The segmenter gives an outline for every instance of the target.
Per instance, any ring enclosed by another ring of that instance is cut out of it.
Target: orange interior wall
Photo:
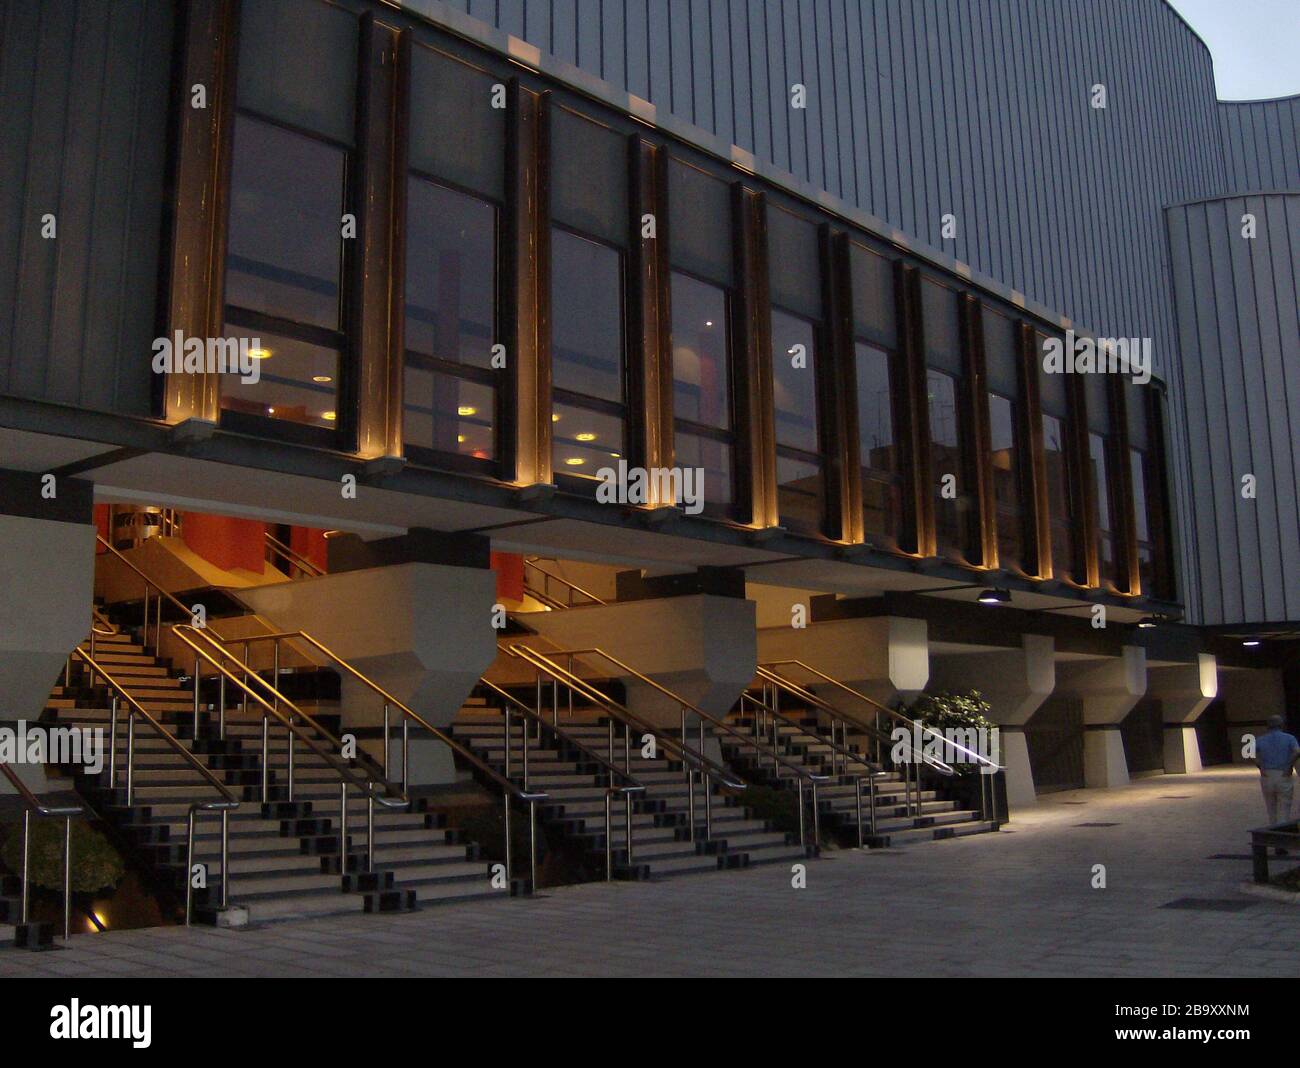
[[[522,600],[524,595],[524,558],[518,554],[491,552],[491,566],[496,573],[497,599]]]
[[[93,508],[93,521],[99,536],[111,543],[110,512],[110,504],[95,504]],[[96,553],[101,554],[108,551],[96,542]]]
[[[290,530],[290,548],[317,566],[323,571],[327,571],[327,550],[324,530],[294,526]]]
[[[264,568],[266,524],[262,522],[233,517],[185,512],[182,517],[183,540],[195,552],[214,565],[225,570],[241,568],[260,574]]]

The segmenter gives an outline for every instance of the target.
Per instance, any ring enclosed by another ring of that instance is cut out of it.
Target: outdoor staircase
[[[140,646],[130,634],[97,635],[94,659],[240,798],[242,807],[229,813],[230,902],[248,908],[252,922],[358,911],[387,911],[503,894],[491,888],[489,866],[473,843],[465,842],[433,812],[375,809],[376,873],[365,873],[366,802],[353,791],[348,812],[346,861],[339,858],[340,778],[325,760],[299,742],[294,749],[294,800],[287,800],[288,745],[285,728],[272,721],[269,747],[269,802],[261,803],[261,718],[228,711],[225,738],[221,740],[213,712],[201,710],[198,737],[194,737],[192,684]],[[217,798],[212,786],[146,723],[136,722],[133,804],[127,806],[124,786],[127,751],[126,709],[119,707],[116,752],[117,784],[111,787],[107,767],[98,775],[79,774],[77,789],[165,886],[183,899],[188,812],[192,802]],[[59,684],[49,700],[44,720],[61,725],[103,729],[106,755],[111,719],[110,691],[102,684],[89,686],[89,670],[75,661],[70,685]],[[195,896],[199,908],[216,901],[220,874],[220,816],[200,812],[196,826],[195,862],[208,865],[209,886]]]
[[[874,773],[877,817],[871,826],[866,785],[861,786],[865,844],[875,847],[895,846],[917,841],[952,838],[998,830],[997,822],[981,819],[979,811],[963,808],[959,802],[942,798],[937,791],[923,787],[919,794],[919,811],[909,810],[903,776],[897,771],[883,771],[865,755],[874,748],[874,741],[863,731],[850,730],[841,745],[861,758],[856,760],[834,754],[815,709],[790,707],[787,701],[781,712],[791,724],[777,724],[776,749],[785,759],[816,774],[831,776],[831,780],[818,786],[819,816],[822,826],[848,840],[856,838],[856,793],[861,777]],[[725,759],[749,778],[796,791],[795,772],[763,760],[758,753],[724,732],[718,732],[718,741]],[[752,737],[755,727],[754,712],[737,708],[728,719],[729,726]],[[763,741],[773,744],[771,723],[764,725]]]
[[[633,795],[632,857],[628,861],[624,801],[616,796],[612,805],[610,838],[616,879],[657,879],[671,876],[803,859],[808,855],[789,833],[774,830],[766,821],[755,818],[742,802],[711,785],[712,839],[705,841],[704,788],[697,782],[695,790],[695,835],[691,836],[689,791],[682,765],[673,759],[644,759],[634,731],[629,773],[646,788],[644,795]],[[592,754],[608,757],[609,725],[597,708],[578,702],[570,719],[566,710],[557,726],[543,730],[539,740],[535,724],[528,725],[529,789],[545,790],[550,801],[539,808],[539,821],[576,844],[593,866],[603,871],[605,847],[605,795],[609,772],[592,759]],[[505,774],[505,722],[500,708],[482,695],[471,696],[451,725],[453,735],[497,772]],[[521,783],[521,737],[526,732],[519,715],[511,715],[511,779]],[[614,764],[623,768],[622,727],[618,726]]]

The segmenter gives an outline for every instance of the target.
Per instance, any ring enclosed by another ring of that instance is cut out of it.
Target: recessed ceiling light
[[[1242,641],[1242,645],[1245,647],[1257,647],[1261,645],[1260,639],[1254,638],[1250,638]]]
[[[273,407],[268,407],[268,415],[274,415],[275,413],[275,408]]]
[[[459,406],[457,410],[459,416],[472,416],[476,414],[477,410],[474,406]]]
[[[259,360],[269,358],[273,355],[272,350],[265,348],[252,348],[247,351],[250,358]]]
[[[327,421],[332,421],[336,420],[336,413],[333,411],[327,411],[322,413],[322,418]]]
[[[978,599],[979,603],[984,604],[999,604],[1010,603],[1011,599],[1010,591],[996,587],[986,589],[979,594]]]
[[[564,460],[566,465],[575,466],[583,465],[585,462],[582,458],[574,457],[569,457]]]
[[[465,435],[461,434],[457,436],[457,443],[464,443],[466,439],[465,440]]]
[[[712,327],[713,325],[713,321],[706,321],[705,324],[706,327]]]
[[[556,422],[560,421],[561,417],[559,414],[552,414],[552,422]]]
[[[312,381],[316,383],[329,383],[332,381],[332,377],[327,375],[318,375],[313,377]]]
[[[1149,629],[1158,626],[1160,619],[1155,616],[1148,615],[1140,619],[1136,624],[1139,629]]]
[[[585,442],[596,440],[596,434],[589,432],[583,432],[575,435],[576,440]]]

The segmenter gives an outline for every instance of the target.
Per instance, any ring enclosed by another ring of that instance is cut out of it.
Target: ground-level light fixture
[[[995,587],[991,587],[982,591],[978,597],[978,602],[982,604],[1006,604],[1011,602],[1011,595],[1010,591],[1002,588]]]

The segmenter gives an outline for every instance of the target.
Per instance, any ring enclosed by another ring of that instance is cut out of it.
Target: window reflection
[[[1093,488],[1098,536],[1098,560],[1100,579],[1115,584],[1118,580],[1116,543],[1111,502],[1111,489],[1106,440],[1100,433],[1089,433],[1090,472]]]
[[[865,532],[893,541],[897,536],[898,517],[901,511],[901,482],[899,475],[893,424],[889,352],[860,341],[855,347],[855,360],[859,441],[859,457],[862,475],[863,515]]]
[[[673,363],[673,407],[675,431],[675,462],[678,467],[697,467],[705,469],[703,500],[706,511],[725,512],[735,501],[733,483],[734,435],[732,425],[728,294],[724,288],[675,271],[671,276],[671,307]]]
[[[1003,568],[1019,569],[1023,564],[1020,451],[1017,442],[1015,405],[1012,399],[991,392],[988,396],[990,427],[990,439],[994,494],[997,514],[997,529],[999,561]]]
[[[774,307],[771,317],[778,502],[779,521],[792,529],[812,532],[821,530],[825,513],[825,479],[818,424],[815,360],[816,332],[813,323]]]
[[[973,498],[966,484],[964,461],[962,453],[958,382],[952,375],[931,369],[927,373],[927,383],[931,447],[931,477],[934,484],[934,506],[937,547],[940,553],[961,555],[969,548]]]
[[[1044,456],[1046,470],[1048,507],[1051,538],[1053,572],[1057,577],[1072,578],[1074,569],[1074,550],[1069,503],[1067,456],[1062,420],[1044,413],[1042,419]]]

